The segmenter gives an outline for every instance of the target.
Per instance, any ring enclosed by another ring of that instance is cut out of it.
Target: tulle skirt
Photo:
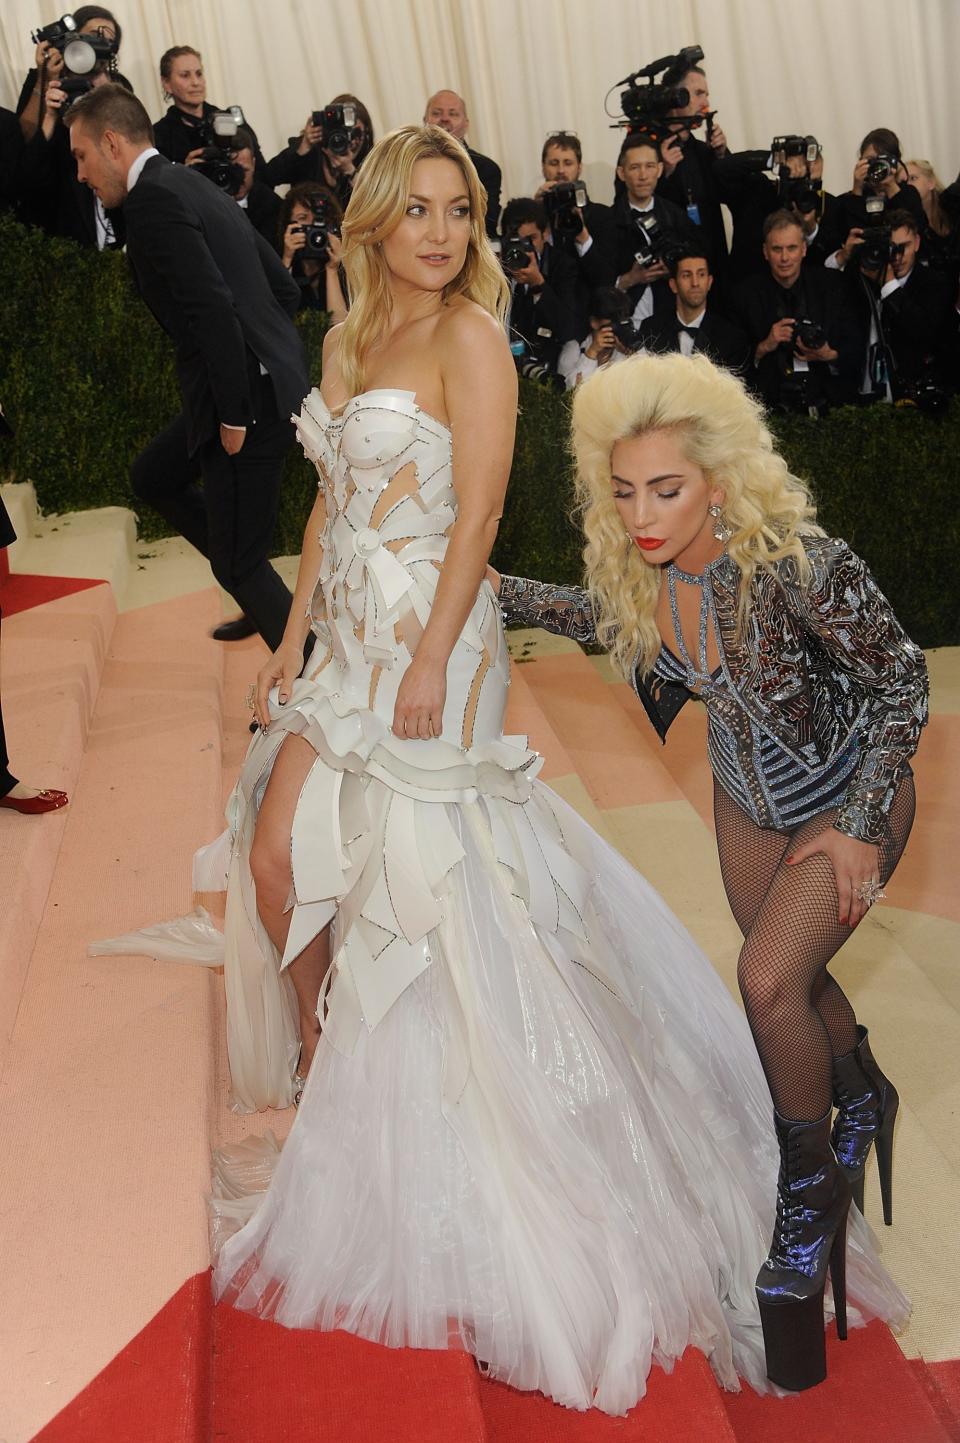
[[[588,879],[576,931],[538,926],[512,872],[498,858],[496,809],[511,802],[423,803],[441,809],[464,854],[447,876],[444,918],[427,934],[428,963],[371,1030],[362,1027],[348,1056],[322,1037],[292,1131],[283,1147],[248,1145],[219,1154],[213,1211],[216,1296],[289,1327],[345,1330],[389,1346],[466,1349],[496,1378],[575,1408],[622,1414],[642,1397],[652,1363],[668,1368],[691,1345],[703,1350],[723,1387],[768,1389],[754,1285],[772,1230],[777,1171],[771,1101],[745,1019],[709,962],[657,894],[550,789],[535,781],[522,811],[544,846],[557,843]],[[854,1324],[875,1316],[900,1324],[909,1308],[876,1256],[872,1233],[854,1210],[848,1237],[848,1284]]]

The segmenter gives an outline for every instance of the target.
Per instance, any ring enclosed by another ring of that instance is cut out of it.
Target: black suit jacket
[[[490,158],[466,146],[467,152],[473,162],[479,178],[487,193],[486,231],[489,237],[496,238],[498,233],[498,226],[501,207],[500,200],[502,181],[501,170],[497,163]]]
[[[707,238],[708,256],[714,276],[720,276],[725,268],[727,257],[727,245],[721,203],[726,197],[717,167],[717,153],[705,142],[691,136],[682,144],[683,158],[670,176],[662,176],[657,187],[657,195],[672,202],[687,215],[687,207],[695,205],[699,211],[700,227]]]
[[[256,229],[273,248],[279,252],[278,221],[283,202],[272,188],[255,179],[248,194],[245,210],[247,217]]]
[[[634,264],[638,243],[634,214],[625,193],[615,203],[612,209],[616,263],[614,277],[625,274]],[[680,208],[657,194],[653,198],[653,214],[661,228],[686,244],[706,246],[708,242],[701,229],[694,226]],[[675,298],[665,279],[659,279],[652,284],[654,314],[675,312]],[[630,289],[628,293],[632,307],[636,306],[647,287],[642,284]]]
[[[820,267],[810,267],[805,263],[796,287],[790,292],[780,286],[769,272],[748,277],[737,287],[734,298],[736,320],[746,333],[753,348],[768,335],[774,321],[788,317],[810,319],[822,327],[829,343],[839,354],[832,367],[825,362],[811,362],[809,368],[811,399],[820,399],[836,404],[853,398],[858,387],[862,358],[859,330],[840,273]],[[751,381],[768,405],[778,405],[784,398],[784,381],[791,375],[794,356],[792,347],[782,346],[762,358],[758,366],[751,365]]]
[[[716,163],[716,173],[723,186],[725,199],[733,220],[733,231],[728,273],[733,281],[768,269],[762,253],[764,220],[781,206],[778,184],[756,166],[766,161],[768,152],[753,151],[726,155]],[[823,198],[823,211],[817,232],[812,242],[808,242],[807,261],[812,265],[820,265],[841,246],[847,235],[840,235],[838,198],[826,192]]]
[[[711,360],[739,374],[745,374],[750,361],[751,347],[748,337],[742,330],[709,308],[694,333],[693,352],[707,355]],[[639,332],[641,344],[644,349],[660,353],[680,351],[681,324],[675,311],[672,317],[666,314],[651,316],[642,323]]]
[[[540,258],[539,266],[545,282],[537,297],[525,286],[514,286],[509,316],[510,331],[524,339],[535,357],[555,371],[561,348],[568,340],[576,338],[579,326],[578,274],[575,261],[568,255],[547,243]]]
[[[954,315],[953,296],[944,278],[921,265],[916,264],[905,283],[879,302],[884,339],[893,362],[895,396],[897,387],[924,376],[937,374],[943,367],[944,353]]]
[[[220,424],[247,426],[258,417],[260,364],[267,369],[281,416],[297,410],[309,387],[306,357],[292,318],[299,304],[299,290],[275,252],[251,225],[234,200],[189,167],[175,166],[159,155],[150,158],[125,203],[128,254],[141,295],[174,343],[190,452],[218,433]]]

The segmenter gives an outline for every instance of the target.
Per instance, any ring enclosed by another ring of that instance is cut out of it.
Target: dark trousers
[[[209,560],[216,580],[230,593],[273,651],[280,644],[290,609],[291,594],[269,561],[277,516],[284,458],[295,437],[290,421],[278,416],[269,379],[263,377],[263,403],[260,420],[248,428],[242,450],[232,458],[224,451],[218,436],[205,442],[193,456],[188,453],[186,425],[182,414],[150,443],[132,464],[132,485],[136,496],[150,505]]]
[[[2,706],[0,706],[0,798],[8,794],[17,783],[17,779],[9,770],[9,759],[6,747],[2,713]],[[0,626],[2,626],[2,613],[0,613]]]

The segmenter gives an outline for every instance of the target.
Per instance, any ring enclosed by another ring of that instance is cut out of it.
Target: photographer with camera
[[[106,209],[101,199],[79,182],[63,118],[74,99],[112,80],[130,90],[129,82],[115,70],[122,31],[111,12],[96,6],[86,6],[35,32],[37,68],[28,75],[20,97],[20,124],[25,140],[19,166],[20,216],[26,222],[90,248],[104,249],[122,247],[125,235],[122,211]]]
[[[670,267],[669,287],[676,297],[676,311],[672,316],[665,313],[652,316],[643,321],[639,329],[639,348],[656,353],[678,352],[687,355],[704,353],[713,361],[740,375],[746,374],[751,358],[750,341],[742,330],[707,305],[714,279],[706,256],[692,247],[675,257]]]
[[[272,186],[311,182],[332,191],[343,211],[349,202],[355,178],[375,139],[370,115],[365,105],[353,94],[344,93],[337,96],[324,108],[310,113],[299,136],[291,136],[286,147],[266,164],[265,180]]]
[[[541,154],[542,182],[533,196],[545,206],[554,242],[576,258],[583,292],[612,286],[616,275],[616,236],[611,207],[590,200],[581,180],[582,150],[579,138],[569,130],[550,133],[544,141]]]
[[[763,247],[767,273],[749,277],[739,285],[734,297],[736,318],[753,345],[753,366],[747,378],[768,406],[819,414],[828,406],[850,399],[855,392],[858,350],[857,327],[840,278],[824,268],[804,267],[807,245],[802,225],[791,211],[776,211],[764,222]]]
[[[886,225],[885,215],[889,211],[904,209],[912,213],[921,227],[925,220],[922,202],[917,190],[909,183],[902,159],[899,139],[893,131],[886,128],[875,128],[865,136],[859,148],[859,156],[854,169],[851,189],[838,197],[837,224],[843,242],[825,263],[830,268],[844,270],[854,256],[868,228]]]
[[[183,45],[170,48],[160,57],[159,72],[165,100],[169,107],[167,113],[154,124],[155,145],[159,153],[175,163],[183,164],[196,158],[199,152],[215,144],[215,117],[228,114],[249,133],[257,168],[263,168],[264,162],[255,133],[238,105],[226,112],[206,100],[206,81],[201,53],[190,46]]]
[[[440,90],[427,100],[423,120],[424,124],[436,125],[445,130],[463,144],[472,161],[487,195],[486,229],[488,236],[493,240],[497,239],[502,179],[501,168],[494,160],[472,149],[467,142],[469,120],[465,99],[451,90]]]
[[[589,299],[589,328],[583,341],[569,340],[560,351],[557,370],[567,390],[572,390],[601,366],[617,362],[632,354],[637,349],[638,335],[630,319],[630,302],[625,293],[611,286],[595,288]]]
[[[563,345],[578,335],[578,275],[575,261],[552,244],[546,212],[541,202],[530,198],[516,198],[508,202],[501,217],[501,263],[509,282],[511,296],[507,326],[519,372],[543,379],[542,371],[557,377],[557,363]]]
[[[839,229],[837,198],[823,189],[823,153],[815,136],[785,135],[774,137],[768,150],[729,153],[718,161],[715,170],[733,220],[733,228],[728,273],[734,283],[765,268],[762,250],[764,220],[776,210],[786,209],[794,213],[802,225],[807,243],[806,265],[821,265],[837,250],[843,238]]]
[[[728,249],[721,205],[727,198],[717,164],[727,153],[727,139],[711,108],[708,83],[705,71],[699,63],[690,63],[688,57],[697,54],[699,47],[687,47],[664,74],[662,83],[669,88],[686,93],[686,99],[668,109],[667,116],[673,123],[672,132],[661,140],[660,153],[664,168],[657,193],[683,210],[691,222],[705,232],[713,275],[725,278]],[[704,134],[702,139],[693,132],[701,126]]]
[[[688,246],[704,248],[705,242],[698,227],[694,227],[684,212],[655,192],[663,169],[657,144],[650,136],[639,133],[628,135],[622,144],[617,166],[617,176],[625,188],[613,207],[615,234],[615,286],[630,296],[633,321],[636,325],[655,313],[673,313],[674,297],[667,284],[670,258]]]
[[[238,126],[223,148],[213,147],[204,149],[185,162],[205,175],[234,199],[260,234],[273,246],[276,240],[278,218],[283,204],[273,189],[258,179],[256,173],[255,144],[252,134],[243,126]]]
[[[347,319],[346,284],[341,274],[342,246],[340,236],[342,213],[333,193],[314,183],[308,182],[292,188],[282,202],[279,219],[279,237],[282,262],[300,288],[300,308],[329,312],[331,325]]]

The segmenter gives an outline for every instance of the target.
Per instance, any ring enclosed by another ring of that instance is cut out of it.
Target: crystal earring
[[[717,504],[711,504],[708,509],[709,513],[714,519],[713,536],[722,543],[728,542],[733,534],[723,515],[722,507]]]

